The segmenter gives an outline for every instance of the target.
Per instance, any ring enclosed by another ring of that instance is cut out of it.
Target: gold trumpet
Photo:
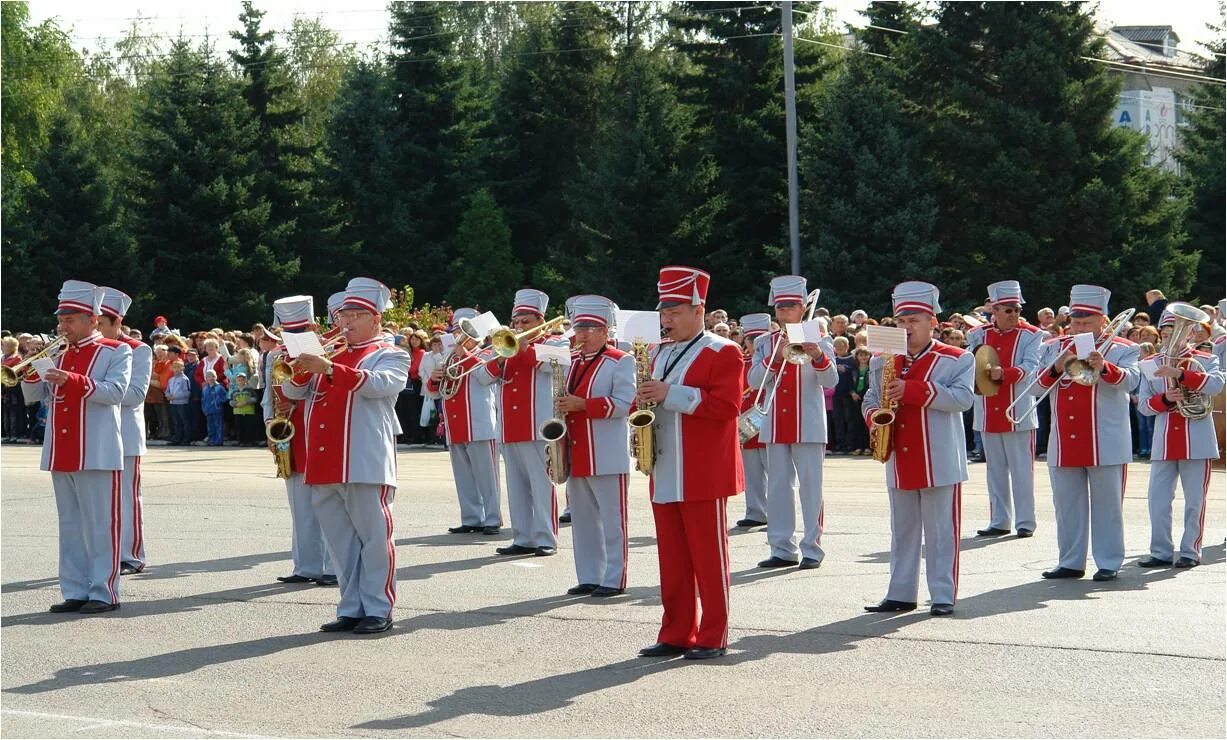
[[[327,359],[332,359],[347,348],[347,342],[341,329],[337,328],[320,337],[325,354],[323,356]],[[279,385],[291,379],[295,375],[294,363],[283,353],[277,355],[273,362],[271,373],[273,383]]]
[[[518,334],[506,326],[500,327],[489,334],[492,350],[500,357],[506,359],[518,354],[524,345],[551,331],[562,324],[566,320],[565,316],[558,316],[538,326],[526,330]]]
[[[27,376],[31,374],[33,361],[41,358],[54,359],[67,348],[68,340],[64,335],[57,335],[55,339],[40,351],[13,366],[0,366],[0,383],[5,387],[14,387]]]

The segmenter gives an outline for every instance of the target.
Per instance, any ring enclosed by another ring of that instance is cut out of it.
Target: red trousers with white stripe
[[[121,485],[122,471],[86,470],[73,473],[55,472],[51,474],[58,515],[59,543],[59,578],[62,595],[65,599],[94,600],[110,603],[119,603],[119,578],[121,543]]]
[[[658,642],[686,648],[694,646],[717,648],[727,647],[730,580],[726,512],[727,498],[702,501],[653,504],[660,570],[661,592],[664,611]],[[697,607],[701,601],[701,618]]]

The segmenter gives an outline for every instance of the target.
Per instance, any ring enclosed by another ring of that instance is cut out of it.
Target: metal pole
[[[791,256],[791,269],[793,274],[800,274],[799,217],[799,205],[797,165],[797,140],[792,22],[792,2],[786,0],[782,2],[782,16],[786,126],[786,139],[788,178],[789,232]]]

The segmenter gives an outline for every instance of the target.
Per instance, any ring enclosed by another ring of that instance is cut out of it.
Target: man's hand
[[[1058,375],[1064,373],[1066,364],[1071,360],[1075,358],[1075,354],[1067,350],[1061,353],[1053,364],[1052,367],[1052,372]]]
[[[989,378],[995,382],[1002,382],[1004,377],[1004,370],[1000,367],[993,367],[989,369]]]
[[[309,354],[300,354],[293,362],[293,367],[296,372],[306,372],[316,374],[324,374],[332,365],[331,361],[321,356]]]
[[[1178,378],[1183,371],[1182,368],[1168,365],[1160,365],[1154,372],[1155,377],[1169,378]]]
[[[663,403],[669,390],[670,384],[657,380],[652,380],[643,382],[637,389],[636,397],[639,403],[653,403],[658,404]]]
[[[807,343],[802,343],[802,347],[806,354],[814,361],[818,361],[824,354],[822,348],[816,343]]]
[[[288,417],[292,410],[293,406],[292,401],[278,397],[274,394],[273,406],[277,416],[284,417]]]
[[[53,368],[47,371],[43,378],[47,382],[55,386],[59,386],[65,383],[68,379],[68,373],[62,370]]]
[[[1167,401],[1174,404],[1179,401],[1184,397],[1184,391],[1180,388],[1176,387],[1167,389],[1164,393],[1164,396]]]
[[[899,379],[895,379],[883,390],[883,397],[886,401],[901,402],[906,388],[906,381]]]
[[[1103,355],[1096,351],[1089,353],[1087,361],[1094,370],[1098,373],[1102,373],[1103,371],[1105,361]]]
[[[575,395],[570,394],[555,400],[555,408],[562,413],[583,412],[586,408],[586,399]]]

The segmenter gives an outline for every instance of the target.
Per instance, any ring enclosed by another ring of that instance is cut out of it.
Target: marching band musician
[[[1034,492],[1035,435],[1038,424],[1036,413],[1032,413],[1034,397],[1027,393],[1017,407],[1018,424],[1012,423],[1005,413],[1017,396],[1025,390],[1038,365],[1040,352],[1046,333],[1021,319],[1021,307],[1024,303],[1020,285],[1016,280],[1007,280],[988,285],[989,300],[992,310],[992,322],[969,331],[967,349],[974,353],[979,346],[988,345],[996,351],[1000,366],[989,369],[989,377],[1002,385],[995,396],[974,395],[974,429],[981,432],[987,465],[987,483],[990,513],[990,525],[977,531],[977,535],[994,537],[1009,534],[1012,519],[1019,538],[1031,537],[1036,527]]]
[[[509,359],[497,358],[489,361],[485,367],[491,378],[501,380],[499,407],[501,420],[499,438],[506,467],[508,502],[513,538],[512,545],[495,549],[499,555],[524,555],[551,556],[556,554],[558,518],[556,490],[547,473],[544,442],[540,432],[542,423],[553,416],[552,372],[549,366],[537,361],[532,346],[547,341],[546,335],[522,342],[518,353]],[[510,327],[519,334],[542,325],[549,298],[545,293],[532,289],[521,289],[516,292]]]
[[[768,479],[766,448],[760,434],[741,444],[741,454],[745,477],[745,518],[735,523],[740,527],[757,527],[767,525]],[[741,317],[740,322],[744,339],[751,351],[743,352],[745,389],[741,406],[742,413],[748,410],[755,404],[755,386],[751,384],[748,377],[753,364],[753,348],[757,339],[770,331],[771,316],[766,313],[753,313]]]
[[[824,387],[834,387],[838,378],[834,362],[818,344],[806,343],[802,347],[810,359],[802,365],[784,359],[787,342],[784,325],[803,321],[807,295],[807,280],[800,276],[787,275],[773,278],[770,284],[769,305],[773,306],[780,329],[760,337],[756,342],[749,380],[751,386],[757,387],[768,372],[774,376],[766,382],[775,384],[773,398],[759,435],[765,444],[768,471],[767,524],[770,557],[757,565],[764,568],[797,566],[801,569],[819,568],[825,554],[821,546],[824,511],[822,496],[822,472],[827,436]],[[798,480],[798,495],[801,505],[803,534],[799,549],[795,531],[796,515],[793,490],[793,479]]]
[[[1196,350],[1187,341],[1168,358],[1161,353],[1154,357],[1160,363],[1152,378],[1141,378],[1138,396],[1141,413],[1156,417],[1153,434],[1148,495],[1151,530],[1150,555],[1137,563],[1142,568],[1165,567],[1189,568],[1200,564],[1211,463],[1218,457],[1219,451],[1213,420],[1209,413],[1201,418],[1186,418],[1176,406],[1187,391],[1199,391],[1208,406],[1213,396],[1224,390],[1223,369],[1214,355]],[[1172,506],[1178,478],[1184,494],[1184,527],[1177,559],[1173,557],[1172,524]],[[1176,318],[1169,312],[1164,312],[1159,323],[1160,328],[1176,325]]]
[[[121,575],[140,573],[145,567],[140,469],[141,457],[146,452],[144,405],[152,371],[153,352],[150,346],[128,336],[123,331],[123,320],[132,302],[131,297],[119,290],[104,286],[98,329],[104,338],[124,343],[131,349],[132,367],[129,383],[120,406],[121,433],[124,452],[124,464],[121,488]]]
[[[57,299],[58,329],[67,345],[55,360],[55,366],[40,377],[35,373],[25,376],[21,385],[27,404],[41,401],[50,393],[40,469],[50,471],[58,516],[59,544],[59,582],[64,601],[50,607],[51,612],[101,613],[119,609],[121,546],[121,494],[125,452],[122,439],[121,407],[131,379],[132,351],[126,343],[102,337],[98,329],[104,290],[90,283],[70,279],[64,283]]]
[[[321,525],[312,502],[312,491],[304,479],[307,457],[307,432],[303,403],[289,400],[281,387],[272,382],[271,369],[279,356],[288,360],[284,345],[278,344],[269,352],[261,404],[265,424],[276,415],[289,419],[295,431],[290,441],[291,473],[285,481],[292,528],[291,551],[293,569],[289,576],[278,576],[277,580],[283,583],[294,584],[314,582],[321,586],[338,586],[338,577],[331,572]],[[284,297],[273,302],[274,326],[282,331],[300,332],[313,328],[314,304],[312,296]],[[277,335],[269,330],[266,335],[275,339]]]
[[[456,371],[466,371],[483,362],[476,353],[477,342],[457,328],[455,334],[457,341],[451,352],[451,362],[433,369],[428,381],[429,391],[438,392],[446,388],[451,395],[444,394],[442,401],[446,439],[459,503],[461,525],[447,529],[452,534],[480,533],[496,536],[501,530],[502,523],[497,441],[497,420],[494,379],[489,373],[479,370],[445,384],[444,371],[452,363]],[[474,318],[479,314],[474,308],[459,308],[452,315],[457,327],[460,320]]]
[[[623,593],[626,587],[628,546],[627,523],[627,494],[630,465],[627,416],[635,395],[635,361],[633,356],[609,344],[609,328],[614,321],[616,306],[603,296],[582,295],[569,298],[565,307],[578,343],[566,380],[566,394],[555,401],[556,412],[566,423],[570,476],[567,484],[578,585],[568,590],[568,594],[607,597]]]
[[[1076,285],[1071,289],[1069,330],[1067,335],[1045,345],[1037,373],[1036,394],[1056,385],[1049,396],[1052,417],[1047,458],[1055,508],[1059,551],[1059,566],[1041,574],[1046,579],[1082,578],[1085,570],[1089,526],[1092,554],[1099,569],[1092,578],[1097,581],[1115,580],[1124,557],[1122,505],[1127,465],[1131,458],[1129,395],[1137,385],[1139,348],[1133,342],[1117,337],[1101,351],[1092,351],[1086,360],[1098,375],[1098,382],[1088,386],[1073,382],[1065,376],[1066,363],[1073,358],[1073,335],[1089,332],[1097,337],[1097,347],[1104,343],[1098,338],[1106,328],[1110,291],[1095,285]]]
[[[408,381],[409,354],[382,339],[381,313],[391,306],[390,289],[369,277],[350,280],[337,319],[347,346],[331,359],[303,353],[295,361],[296,374],[283,390],[288,398],[307,401],[304,413],[307,449],[305,478],[336,569],[341,591],[336,620],[320,626],[322,631],[373,634],[391,629],[396,593],[393,505],[396,491],[396,438],[400,431],[394,408],[395,400]]]
[[[906,612],[917,607],[919,568],[923,535],[926,570],[932,616],[952,615],[957,596],[961,518],[961,484],[968,478],[962,414],[972,405],[974,366],[972,354],[931,338],[940,309],[938,288],[925,282],[911,281],[896,285],[892,297],[895,326],[907,331],[906,355],[872,357],[868,386],[861,409],[868,425],[884,402],[896,403],[894,422],[891,426],[892,450],[885,469],[891,516],[891,554],[890,579],[886,598],[878,604],[864,607],[868,612]],[[882,388],[882,371],[886,362],[894,363],[894,381]]]
[[[664,616],[657,643],[640,651],[642,657],[683,655],[690,659],[710,659],[724,654],[727,648],[730,574],[726,517],[728,498],[744,491],[737,424],[742,392],[742,359],[740,349],[730,341],[704,330],[704,313],[711,275],[697,268],[672,266],[661,268],[658,289],[661,324],[671,340],[658,346],[653,358],[652,379],[637,389],[637,401],[655,403],[657,453],[650,484],[657,540]]]

